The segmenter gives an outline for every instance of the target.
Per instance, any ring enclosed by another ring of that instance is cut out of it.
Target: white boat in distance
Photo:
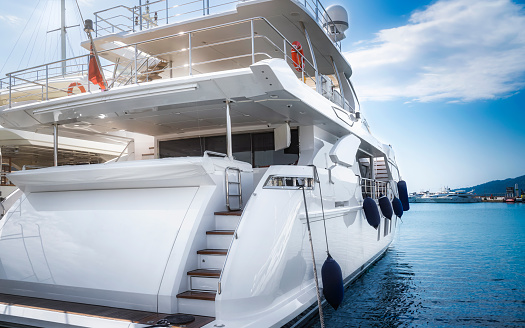
[[[414,203],[474,203],[481,202],[481,198],[477,197],[472,192],[467,192],[464,190],[451,191],[448,187],[445,191],[437,193],[432,193],[428,192],[422,193],[412,193],[409,197],[409,202]]]
[[[16,171],[6,176],[23,192],[0,221],[0,325],[19,324],[40,327],[169,327],[171,319],[185,321],[187,327],[296,327],[315,311],[318,292],[326,295],[331,276],[315,278],[315,269],[320,272],[328,250],[340,267],[344,283],[349,283],[382,255],[393,240],[398,221],[400,198],[406,197],[392,147],[375,139],[363,118],[350,80],[352,70],[339,48],[347,26],[346,13],[339,5],[325,9],[318,0],[190,1],[183,5],[162,0],[129,8],[121,5],[95,14],[94,42],[107,80],[105,92],[86,80],[88,55],[10,73],[3,85],[0,125],[33,132],[46,129],[54,135],[54,148],[60,149],[59,136],[100,141],[129,132],[132,138],[117,160],[91,165],[63,165],[55,156],[55,167]],[[79,77],[65,89],[62,76]]]

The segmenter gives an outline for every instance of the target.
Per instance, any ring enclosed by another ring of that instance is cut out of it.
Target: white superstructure
[[[87,82],[85,65],[87,57],[52,63],[8,74],[10,88],[1,91],[0,125],[32,132],[42,129],[54,130],[54,146],[61,148],[60,138],[77,138],[102,142],[112,137],[130,138],[115,161],[86,165],[65,165],[13,172],[7,177],[23,192],[0,222],[0,321],[41,327],[66,325],[77,327],[147,327],[168,314],[184,313],[198,316],[192,327],[281,327],[316,304],[316,289],[306,221],[307,214],[311,225],[316,267],[319,272],[326,257],[325,230],[331,255],[339,263],[346,283],[352,280],[377,259],[392,241],[399,219],[381,216],[378,229],[369,225],[362,206],[364,197],[393,199],[398,196],[399,173],[392,147],[375,139],[362,115],[350,80],[352,69],[340,51],[344,22],[333,22],[319,1],[271,0],[203,2],[196,16],[191,6],[176,12],[163,0],[131,8],[119,7],[97,13],[94,40],[108,84],[106,92]],[[59,81],[64,66],[73,78],[68,90]],[[307,213],[299,184],[306,182]],[[296,40],[302,45],[304,65],[299,52],[291,48]],[[111,10],[125,10],[127,16]],[[346,16],[337,8],[338,17]]]

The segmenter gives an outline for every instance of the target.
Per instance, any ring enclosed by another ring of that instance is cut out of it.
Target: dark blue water
[[[395,241],[388,250],[384,257],[346,289],[343,304],[336,312],[328,306],[324,307],[326,327],[519,327],[525,327],[525,204],[479,203],[475,204],[411,204],[411,210],[405,213]],[[321,327],[318,321],[313,327]]]

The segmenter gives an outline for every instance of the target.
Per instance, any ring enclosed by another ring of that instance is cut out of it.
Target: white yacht
[[[0,325],[47,327],[166,327],[183,324],[188,327],[298,327],[314,314],[329,289],[351,282],[384,253],[392,241],[403,210],[408,210],[408,197],[391,146],[375,139],[362,115],[350,78],[353,70],[340,51],[348,23],[345,9],[336,5],[325,9],[319,0],[189,1],[175,4],[169,0],[143,1],[134,7],[119,6],[95,13],[94,26],[86,21],[86,30],[94,38],[82,46],[94,53],[9,73],[1,87],[0,126],[31,132],[46,130],[52,136],[54,161],[52,167],[19,170],[5,175],[20,190],[0,222]],[[110,149],[117,159],[90,165],[69,165],[58,157],[67,137],[102,142],[125,135],[130,140],[117,151]],[[340,278],[325,274],[326,252],[338,263]]]
[[[445,190],[437,193],[423,192],[425,193],[414,193],[409,196],[409,202],[416,203],[474,203],[481,202],[481,198],[475,196],[472,191],[468,192],[464,190],[451,191],[450,188],[446,188]]]

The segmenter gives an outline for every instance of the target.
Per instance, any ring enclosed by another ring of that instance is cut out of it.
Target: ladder
[[[229,211],[236,211],[241,210],[243,205],[242,198],[241,174],[241,170],[239,168],[231,167],[226,167],[225,172],[225,176],[226,182],[225,180],[226,194],[226,204]],[[238,206],[232,205],[231,198],[238,198],[238,203],[237,201]],[[236,177],[236,181],[230,181],[230,173],[234,173],[234,177]],[[230,187],[232,184],[233,188]]]

